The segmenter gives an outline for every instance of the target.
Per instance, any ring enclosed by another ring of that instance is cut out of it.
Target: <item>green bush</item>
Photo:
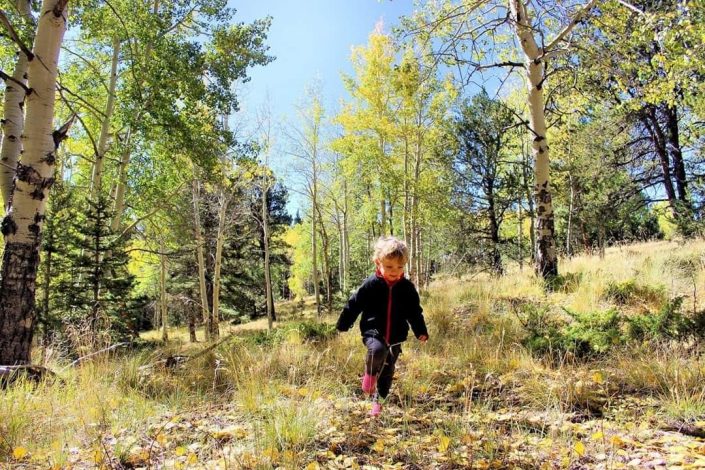
[[[265,330],[255,332],[246,337],[247,341],[256,345],[274,345],[282,343],[291,337],[292,333],[296,332],[303,341],[314,342],[327,339],[331,337],[335,334],[336,330],[334,325],[310,320],[288,323],[280,326],[270,332]]]
[[[565,273],[567,274],[552,276],[545,280],[544,288],[548,292],[555,292],[572,293],[577,291],[583,278],[583,273]]]
[[[564,328],[564,323],[552,316],[548,307],[526,303],[519,306],[517,314],[522,325],[527,330],[528,334],[523,340],[523,344],[529,349],[540,354],[550,353],[561,349],[562,339],[561,328]]]
[[[680,311],[683,301],[683,297],[677,297],[665,303],[659,312],[639,315],[626,318],[628,339],[635,340],[674,339],[683,338],[696,332],[696,320],[685,317]]]
[[[589,358],[605,354],[614,347],[636,341],[655,341],[667,339],[685,339],[692,336],[705,337],[705,311],[699,312],[691,318],[681,312],[683,297],[677,297],[665,303],[659,311],[636,315],[625,315],[613,308],[604,311],[580,313],[564,309],[572,321],[568,321],[549,315],[549,309],[528,304],[522,307],[520,319],[527,333],[522,343],[531,350],[540,354],[561,354],[570,353],[579,358]]]
[[[634,280],[628,280],[626,281],[609,283],[603,295],[605,299],[613,302],[619,305],[631,305],[635,303],[641,303],[662,305],[667,303],[667,296],[666,289],[662,286],[656,286],[656,287],[637,284]]]
[[[621,325],[622,319],[620,312],[615,309],[610,309],[603,311],[584,313],[579,313],[564,309],[574,320],[563,329],[561,341],[562,349],[571,352],[577,357],[586,357],[607,353],[613,346],[622,343]]]

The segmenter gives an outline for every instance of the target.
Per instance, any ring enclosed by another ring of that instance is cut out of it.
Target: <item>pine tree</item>
[[[67,255],[72,276],[64,281],[62,288],[67,309],[65,321],[88,333],[93,346],[99,338],[114,340],[124,339],[135,334],[137,327],[136,302],[130,298],[135,279],[127,270],[129,258],[126,248],[129,238],[113,232],[111,228],[112,215],[105,197],[100,196],[96,202],[87,201],[88,209],[85,213],[75,213],[71,225],[71,231],[69,238],[71,249]]]

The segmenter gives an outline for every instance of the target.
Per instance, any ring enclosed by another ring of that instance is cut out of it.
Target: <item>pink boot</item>
[[[372,407],[369,413],[369,414],[372,418],[377,417],[381,414],[382,406],[379,402],[375,401],[374,403],[373,401]]]
[[[375,391],[377,378],[376,376],[365,373],[362,379],[362,389],[364,393],[370,395]]]

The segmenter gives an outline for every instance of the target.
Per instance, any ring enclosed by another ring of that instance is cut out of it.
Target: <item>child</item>
[[[362,384],[362,391],[370,396],[375,392],[384,399],[389,393],[398,356],[401,352],[400,344],[406,340],[410,324],[415,336],[424,344],[428,339],[428,334],[421,308],[419,296],[413,283],[404,277],[403,268],[408,260],[408,249],[405,243],[393,237],[383,237],[376,242],[373,260],[376,266],[376,273],[366,279],[344,307],[336,326],[339,331],[347,331],[352,327],[361,311],[360,327],[363,342],[368,350]],[[381,405],[375,397],[370,415],[376,418],[381,412]]]

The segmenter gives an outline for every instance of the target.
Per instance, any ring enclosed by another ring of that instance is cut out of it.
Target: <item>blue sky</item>
[[[247,22],[270,15],[273,19],[268,39],[271,54],[277,59],[265,67],[257,67],[250,72],[251,80],[243,91],[241,102],[243,112],[248,113],[261,106],[268,93],[274,120],[286,115],[293,119],[295,104],[303,98],[306,88],[318,78],[322,84],[325,105],[329,115],[337,108],[339,100],[345,93],[340,76],[341,71],[352,73],[350,62],[351,46],[366,44],[368,36],[380,19],[384,22],[386,32],[398,23],[399,16],[413,12],[413,0],[281,0],[237,1],[231,0],[228,5],[238,9],[234,21]]]

